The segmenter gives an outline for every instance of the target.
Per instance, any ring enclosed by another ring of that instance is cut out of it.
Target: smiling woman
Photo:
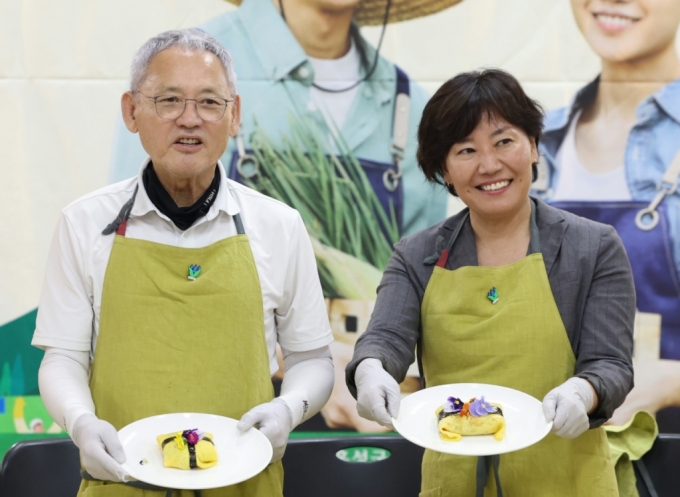
[[[619,493],[602,426],[632,387],[632,335],[635,297],[630,268],[622,243],[611,227],[591,222],[548,206],[528,193],[535,174],[543,112],[512,76],[498,69],[460,74],[443,85],[425,107],[419,130],[418,161],[429,181],[445,183],[451,193],[459,195],[469,208],[445,221],[399,241],[383,277],[368,331],[358,340],[353,358],[346,371],[348,387],[357,397],[359,414],[387,425],[399,415],[399,382],[414,358],[414,347],[418,345],[419,362],[427,386],[461,383],[487,383],[516,389],[542,400],[543,412],[554,433],[529,448],[501,456],[499,483],[508,495],[575,496],[585,495],[614,496]],[[472,458],[429,452],[424,455],[422,492],[448,496],[480,494],[494,486]]]
[[[480,237],[477,241],[481,257],[492,266],[515,262],[524,255],[529,238],[528,223],[531,207],[528,196],[531,183],[536,174],[537,150],[543,116],[540,106],[526,95],[517,81],[507,73],[497,70],[461,74],[445,83],[440,91],[434,95],[430,105],[439,111],[425,114],[419,127],[419,139],[418,160],[429,181],[445,183],[451,193],[460,197],[469,208],[472,222],[481,226],[504,226],[503,236]]]

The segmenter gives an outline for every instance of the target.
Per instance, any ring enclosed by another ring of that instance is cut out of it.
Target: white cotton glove
[[[543,411],[547,421],[553,421],[552,431],[557,435],[564,438],[575,438],[589,429],[588,412],[592,409],[595,399],[595,393],[588,381],[581,378],[573,377],[564,383],[550,391],[543,400]]]
[[[357,391],[357,410],[360,416],[366,419],[373,420],[386,427],[393,428],[392,419],[397,417],[400,404],[400,388],[395,379],[383,369],[382,364],[378,359],[364,359],[356,369],[354,378]]]
[[[275,398],[270,402],[258,405],[243,415],[241,419],[237,425],[237,429],[244,432],[253,427],[258,428],[262,434],[266,436],[272,445],[273,449],[273,454],[271,462],[277,461],[283,457],[287,443],[289,435],[293,428],[292,414],[291,410],[285,401],[279,398]]]
[[[81,416],[76,420],[73,429],[72,438],[75,444],[80,450],[81,463],[86,471],[92,476],[100,480],[119,482],[125,482],[129,480],[129,474],[119,465],[125,462],[126,458],[116,430],[110,423],[99,419],[93,414],[88,413]]]

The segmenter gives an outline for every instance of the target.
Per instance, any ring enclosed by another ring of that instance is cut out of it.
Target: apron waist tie
[[[491,456],[482,456],[478,457],[476,473],[476,497],[484,497],[484,490],[489,477],[490,467],[492,466],[493,468],[497,492],[497,497],[503,497],[499,474],[500,455],[495,455]]]
[[[162,487],[157,486],[143,482],[135,480],[136,481],[122,482],[117,482],[134,488],[145,490],[158,491],[162,491],[166,492],[166,497],[172,497],[175,491],[177,491],[180,489],[169,489]],[[85,469],[81,469],[80,472],[82,480],[93,481],[104,481],[93,477]],[[194,497],[202,497],[201,490],[194,490]]]

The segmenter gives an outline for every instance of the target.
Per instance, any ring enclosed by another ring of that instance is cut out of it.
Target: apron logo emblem
[[[487,297],[491,302],[492,304],[496,304],[499,300],[498,292],[496,288],[497,287],[494,287],[488,292]]]
[[[188,267],[188,279],[193,281],[200,275],[201,271],[201,267],[202,266],[193,264]]]

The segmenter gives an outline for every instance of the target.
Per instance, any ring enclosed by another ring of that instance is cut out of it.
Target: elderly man
[[[332,339],[311,245],[298,212],[228,179],[218,159],[239,127],[240,108],[230,54],[209,35],[197,29],[166,32],[148,41],[137,53],[132,64],[131,90],[122,95],[122,114],[129,130],[139,134],[148,156],[137,177],[103,188],[79,199],[64,209],[52,244],[33,344],[47,350],[39,374],[41,394],[51,415],[67,430],[80,450],[86,476],[78,496],[166,495],[130,487],[121,464],[126,459],[115,430],[144,417],[173,412],[204,412],[241,419],[239,429],[259,428],[274,445],[274,461],[281,459],[291,429],[320,410],[330,394],[335,377],[328,347]],[[282,463],[276,462],[254,478],[234,486],[205,491],[203,496],[282,496]],[[277,341],[283,350],[285,375],[280,397],[273,399],[271,376],[278,368],[275,350]]]

